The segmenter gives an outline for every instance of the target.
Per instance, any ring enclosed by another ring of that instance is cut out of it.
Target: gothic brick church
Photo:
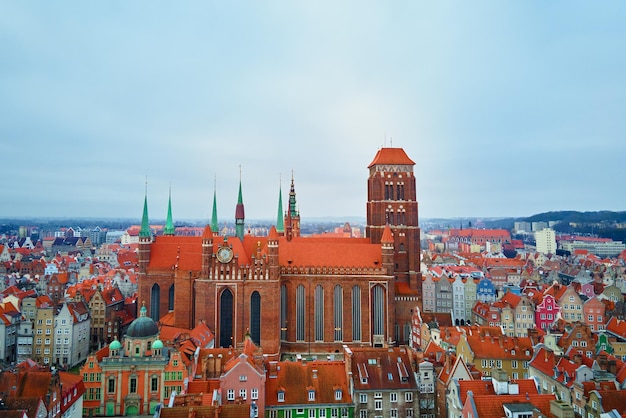
[[[270,356],[283,352],[320,353],[342,352],[341,346],[384,346],[408,343],[412,310],[418,305],[421,288],[419,227],[414,164],[402,148],[380,148],[369,166],[366,238],[330,238],[301,236],[294,183],[292,178],[288,207],[283,216],[282,197],[279,193],[277,221],[266,237],[244,234],[244,208],[240,182],[238,202],[235,209],[235,236],[219,236],[215,200],[211,223],[206,226],[202,237],[175,236],[171,215],[171,201],[163,235],[152,236],[148,220],[146,196],[140,234],[139,253],[139,299],[146,302],[149,315],[156,321],[173,310],[174,327],[192,328],[197,321],[204,320],[216,333],[216,346],[227,347],[243,343],[246,333]]]

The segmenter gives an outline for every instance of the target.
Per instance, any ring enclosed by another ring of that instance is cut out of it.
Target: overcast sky
[[[325,216],[365,216],[367,168],[380,146],[403,147],[415,162],[420,218],[528,216],[551,210],[626,210],[626,2],[620,1],[248,1],[130,1],[0,1],[0,138],[3,174],[0,216],[141,217],[146,178],[150,219],[165,219],[170,184],[174,219],[209,219],[215,183],[220,219],[233,219],[241,170],[246,219],[275,219],[280,184],[285,207],[292,170],[302,219]]]

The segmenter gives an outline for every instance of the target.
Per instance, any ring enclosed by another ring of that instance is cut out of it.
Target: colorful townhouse
[[[472,364],[485,376],[490,376],[493,371],[499,369],[505,371],[508,377],[515,380],[522,378],[526,379],[529,375],[528,364],[532,357],[533,353],[532,343],[529,337],[513,337],[498,335],[491,335],[485,332],[470,332],[462,334],[456,349],[456,354],[464,359],[468,364]]]
[[[344,347],[345,375],[350,376],[349,384],[350,390],[349,394],[354,403],[354,417],[364,418],[380,416],[385,418],[416,417],[420,416],[419,397],[420,391],[408,349],[402,347],[386,348],[354,348]],[[427,403],[427,409],[434,409],[430,407]],[[328,418],[334,418],[333,414]]]
[[[535,313],[534,311],[535,323],[537,328],[545,331],[553,324],[561,310],[560,306],[556,302],[554,295],[550,294],[542,294],[538,292],[538,298],[541,297],[541,301],[535,305]]]

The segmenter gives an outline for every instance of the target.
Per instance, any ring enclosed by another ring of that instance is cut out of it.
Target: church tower
[[[415,162],[410,159],[402,148],[381,148],[369,165],[367,213],[367,220],[366,233],[373,243],[380,243],[386,225],[390,225],[394,243],[394,274],[396,283],[406,283],[410,289],[421,292],[420,253],[420,230],[418,220],[418,204],[416,196],[416,182],[413,169]]]
[[[292,174],[291,185],[289,195],[289,207],[287,212],[285,216],[285,235],[287,236],[287,240],[290,241],[294,237],[300,237],[300,215],[297,209],[296,199],[296,195],[294,182],[293,173]]]

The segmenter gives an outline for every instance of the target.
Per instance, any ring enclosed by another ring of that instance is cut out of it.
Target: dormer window
[[[315,390],[311,389],[309,389],[308,392],[308,401],[315,401]]]
[[[279,390],[277,396],[277,401],[280,402],[284,402],[285,400],[285,392],[283,390]]]
[[[335,390],[335,400],[341,400],[342,398],[342,391],[340,389],[336,389],[338,390]]]

